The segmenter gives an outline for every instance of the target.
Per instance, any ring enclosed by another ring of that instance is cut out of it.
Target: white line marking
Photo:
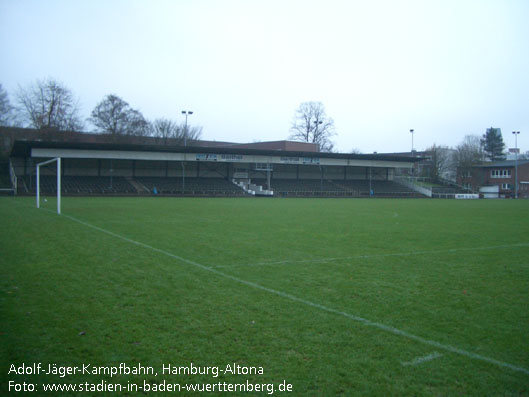
[[[143,247],[207,271],[217,275],[266,292],[330,313],[342,316],[365,325],[385,331],[389,333],[435,347],[439,349],[477,360],[485,362],[514,371],[523,373],[529,375],[529,369],[521,367],[505,362],[474,353],[455,347],[421,337],[378,322],[374,322],[364,318],[297,297],[293,295],[266,287],[256,283],[233,276],[212,268],[149,245],[120,235],[88,223],[63,213],[61,216],[88,227],[114,237],[138,246]]]
[[[250,264],[244,264],[224,265],[214,266],[214,268],[248,267],[259,266],[270,266],[286,264],[309,263],[324,263],[342,260],[356,259],[375,258],[406,256],[423,255],[443,253],[448,253],[464,251],[475,251],[501,249],[520,247],[528,247],[529,243],[519,243],[515,244],[500,245],[484,247],[478,247],[458,248],[442,250],[420,251],[397,253],[377,254],[361,255],[327,258],[312,259],[292,260],[288,260],[268,262],[261,262]]]
[[[437,352],[435,352],[431,354],[426,356],[420,357],[418,357],[409,362],[402,362],[401,364],[404,366],[413,366],[421,364],[425,362],[431,361],[437,358],[439,358],[443,356],[443,355]]]

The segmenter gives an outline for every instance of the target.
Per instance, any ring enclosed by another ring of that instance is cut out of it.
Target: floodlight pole
[[[185,166],[184,161],[181,162],[182,170],[182,195],[186,194],[185,193]]]
[[[37,208],[40,208],[40,168],[38,164],[36,167],[36,204]]]
[[[193,113],[193,111],[186,111],[184,110],[180,112],[183,114],[185,114],[185,120],[184,137],[184,146],[187,146],[187,121],[188,115],[192,115]]]
[[[520,131],[514,131],[512,132],[515,136],[515,197],[517,200],[518,196],[518,177],[517,173],[518,167],[518,152],[517,141],[517,137],[520,133]]]
[[[271,190],[271,168],[270,163],[267,163],[267,189],[270,190]]]
[[[317,135],[318,130],[318,126],[324,123],[322,122],[324,121],[318,120],[314,120],[314,124],[315,126],[314,131],[314,135]]]
[[[411,157],[414,157],[414,153],[413,155],[414,149],[414,129],[410,129],[411,137]],[[412,172],[412,176],[413,176],[415,172],[415,165],[413,165]]]
[[[369,170],[369,196],[370,198],[373,197],[372,192],[373,192],[372,185],[372,168],[370,165]]]
[[[57,158],[57,212],[60,216],[61,213],[61,157]]]

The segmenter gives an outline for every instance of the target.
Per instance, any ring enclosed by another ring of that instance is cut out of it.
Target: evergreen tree
[[[504,152],[505,144],[504,144],[500,128],[496,128],[490,127],[486,131],[481,140],[483,146],[483,150],[486,156],[492,161],[498,161],[505,160],[506,156]]]

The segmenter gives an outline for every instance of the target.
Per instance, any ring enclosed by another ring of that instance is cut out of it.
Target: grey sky
[[[483,134],[488,126],[501,127],[507,147],[515,146],[511,130],[521,130],[518,142],[524,152],[529,147],[529,0],[360,1],[266,0],[215,1],[211,0],[138,1],[130,0],[0,0],[0,81],[12,99],[18,85],[24,86],[38,79],[53,77],[64,83],[80,98],[85,117],[106,94],[116,93],[150,119],[164,117],[182,120],[181,110],[194,110],[188,122],[204,126],[203,139],[234,141],[278,140],[287,138],[294,111],[303,101],[321,101],[335,121],[337,149],[345,153],[356,147],[364,152],[408,151],[411,146],[410,127],[415,129],[415,147],[420,150],[432,144],[457,145],[466,134]]]

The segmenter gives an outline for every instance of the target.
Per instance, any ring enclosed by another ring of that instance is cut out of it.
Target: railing
[[[415,191],[428,197],[432,197],[433,195],[432,190],[433,189],[418,185],[412,181],[417,182],[419,178],[416,177],[412,179],[413,178],[408,178],[400,176],[401,177],[396,177],[395,176],[394,181],[410,189]]]
[[[405,191],[393,191],[395,192],[388,191],[380,192],[374,191],[372,195],[366,191],[318,191],[308,190],[304,191],[296,190],[291,191],[283,189],[274,190],[276,196],[283,197],[327,197],[331,198],[347,197],[366,198],[370,197],[377,198],[415,198],[422,197],[415,192]]]
[[[441,182],[448,185],[466,192],[473,193],[477,193],[472,189],[470,189],[463,186],[459,185],[456,183],[455,182],[444,179],[440,179]]]
[[[449,187],[444,187],[422,186],[418,183],[423,182],[427,182],[427,178],[419,177],[410,177],[400,176],[394,178],[395,182],[399,183],[405,186],[429,197],[436,198],[455,198],[455,195],[461,192],[470,193],[476,193],[471,189],[469,189],[459,185],[452,181],[441,179],[440,178],[440,182]],[[454,189],[458,191],[447,191],[451,189]]]

